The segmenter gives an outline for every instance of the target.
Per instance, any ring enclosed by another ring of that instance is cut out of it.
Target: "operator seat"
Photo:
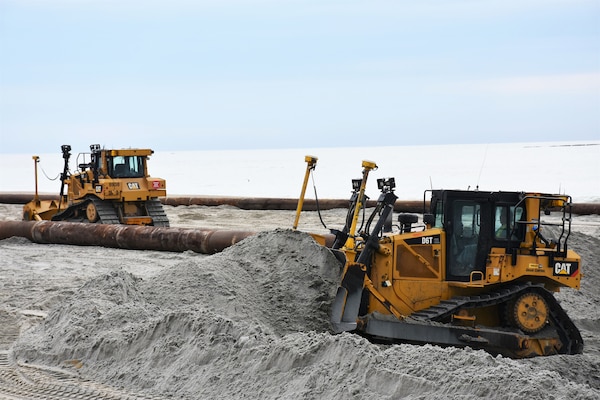
[[[117,177],[124,177],[127,175],[128,171],[128,169],[125,164],[116,164],[114,168],[114,176]]]

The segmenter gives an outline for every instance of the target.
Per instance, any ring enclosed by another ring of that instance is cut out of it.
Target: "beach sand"
[[[231,206],[207,207],[165,207],[172,226],[232,229],[261,232],[211,257],[189,251],[181,253],[35,244],[23,238],[11,238],[0,241],[0,398],[15,399],[139,399],[368,399],[491,398],[514,399],[600,399],[600,216],[574,216],[570,248],[582,255],[582,290],[563,289],[556,296],[581,331],[585,344],[583,354],[518,360],[492,356],[484,351],[427,345],[379,345],[351,333],[335,335],[330,332],[329,309],[338,285],[339,268],[330,251],[316,244],[308,234],[292,230],[294,211],[244,211]],[[326,233],[316,213],[303,213],[298,230],[306,232]],[[329,210],[322,215],[329,228],[341,228],[346,210]],[[0,204],[0,220],[19,220],[21,205]]]

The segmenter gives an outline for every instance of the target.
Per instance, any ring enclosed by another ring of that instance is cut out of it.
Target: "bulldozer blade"
[[[360,264],[351,264],[347,267],[346,272],[338,289],[332,307],[332,313],[331,320],[334,331],[338,333],[355,330],[357,326],[357,320],[362,299],[362,295],[364,286],[364,281],[366,272]]]

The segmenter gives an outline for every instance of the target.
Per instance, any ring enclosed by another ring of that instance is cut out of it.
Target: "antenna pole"
[[[307,163],[307,167],[305,173],[303,184],[298,202],[295,219],[293,226],[293,230],[296,230],[298,225],[300,216],[303,206],[305,194],[309,176],[311,171],[315,169],[318,158],[308,155],[304,157]]]
[[[481,176],[484,166],[487,157],[487,153],[489,145],[490,144],[486,144],[484,155],[480,169],[479,174],[477,181],[477,185],[476,186],[478,191]]]

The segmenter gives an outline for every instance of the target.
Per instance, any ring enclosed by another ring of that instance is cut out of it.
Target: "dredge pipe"
[[[35,193],[12,193],[0,192],[0,203],[5,204],[26,204],[34,199]],[[56,194],[39,193],[37,197],[41,200],[58,200],[59,196]]]
[[[0,221],[0,240],[15,236],[18,237],[23,237],[33,241],[32,230],[33,226],[38,222],[36,221]]]
[[[0,240],[13,236],[24,237],[36,243],[46,244],[50,243],[89,246],[99,246],[115,248],[142,250],[153,250],[179,252],[190,250],[204,254],[213,254],[219,252],[249,236],[256,234],[256,232],[240,231],[186,229],[130,225],[111,225],[68,222],[38,221],[0,221]]]
[[[187,206],[192,205],[209,206],[230,205],[245,210],[297,210],[298,199],[281,198],[235,197],[182,196],[174,196],[159,199],[163,204],[173,206]],[[333,209],[347,209],[349,205],[349,200],[345,199],[318,199],[318,209],[316,199],[304,199],[303,206],[304,211],[328,210]],[[399,213],[415,213],[420,214],[429,209],[429,201],[424,202],[421,200],[397,200],[394,205],[394,212]],[[572,203],[572,213],[578,215],[588,215],[595,214],[600,215],[600,202],[598,203]],[[377,200],[368,200],[365,205],[370,208],[374,208],[377,204]],[[0,194],[0,204],[3,197]]]
[[[161,198],[161,202],[166,205],[175,206],[187,206],[192,205],[211,206],[228,205],[247,210],[296,210],[298,205],[298,199],[280,198],[240,197],[228,197],[179,196],[171,197]],[[349,199],[318,199],[318,209],[316,199],[304,199],[303,204],[303,211],[327,210],[340,208],[347,209],[349,205]],[[399,212],[423,213],[423,201],[416,200],[414,201],[397,201],[394,206],[394,211]],[[378,204],[376,200],[368,200],[366,203],[367,207],[374,207]]]
[[[194,205],[209,206],[230,205],[245,210],[297,210],[298,199],[281,198],[242,197],[184,196],[170,196],[160,199],[161,203],[171,206],[185,206]],[[394,206],[394,212],[423,213],[423,200],[397,200]],[[0,192],[0,203],[7,204],[25,204],[33,199],[34,193],[6,193]],[[572,203],[572,214],[581,215],[600,214],[600,203]],[[326,210],[338,208],[348,209],[349,199],[320,199],[318,203],[321,210]],[[317,205],[315,199],[304,199],[303,210],[308,211],[317,211]],[[39,194],[40,200],[58,200],[58,195]],[[366,207],[376,207],[376,200],[369,200]],[[429,210],[429,203],[425,202],[425,207]]]

